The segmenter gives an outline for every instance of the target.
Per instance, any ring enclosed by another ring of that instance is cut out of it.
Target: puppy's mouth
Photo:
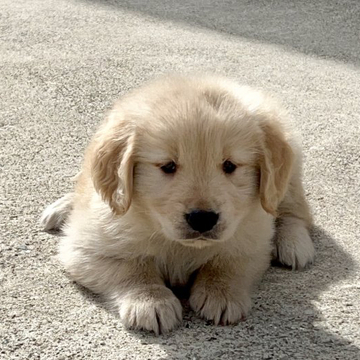
[[[184,241],[192,241],[196,240],[205,241],[211,241],[218,240],[219,238],[217,232],[211,231],[203,233],[197,232],[193,231],[195,232],[190,231],[192,232],[186,232],[184,235]]]
[[[219,235],[217,231],[211,231],[203,233],[198,232],[194,231],[186,231],[185,233],[184,231],[182,238],[178,240],[184,245],[187,246],[191,246],[201,248],[207,246],[209,246],[217,242],[221,241],[219,237]]]

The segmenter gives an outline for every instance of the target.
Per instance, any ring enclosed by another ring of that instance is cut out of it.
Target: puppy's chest
[[[172,251],[162,255],[156,258],[156,262],[159,270],[165,281],[171,286],[183,286],[187,284],[192,274],[208,261],[210,260],[213,255],[211,251],[205,251],[201,252],[196,249],[191,251],[185,248],[185,250],[179,251]]]

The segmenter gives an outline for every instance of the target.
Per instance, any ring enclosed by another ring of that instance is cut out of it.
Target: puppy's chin
[[[193,232],[183,234],[183,237],[177,241],[186,246],[197,248],[202,248],[206,247],[213,246],[220,243],[224,241],[225,240],[221,237],[220,237],[218,232],[215,232],[211,231],[203,234],[201,234]]]
[[[166,231],[165,232],[163,228],[163,232],[165,237],[171,241],[174,241],[184,246],[196,248],[200,249],[206,247],[213,246],[218,243],[223,242],[223,239],[216,236],[215,235],[203,236],[193,233],[182,233],[178,234],[174,231]]]
[[[178,242],[185,246],[190,247],[197,248],[199,249],[207,247],[212,246],[217,243],[221,241],[222,240],[213,240],[202,238],[198,238],[196,239],[188,239],[178,240]]]

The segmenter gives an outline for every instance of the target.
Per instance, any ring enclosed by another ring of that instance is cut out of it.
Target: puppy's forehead
[[[204,157],[203,161],[210,159],[220,161],[224,158],[231,158],[240,163],[251,163],[255,156],[258,138],[257,134],[258,130],[253,120],[248,114],[241,103],[233,97],[226,93],[219,93],[189,88],[187,92],[176,91],[176,96],[170,92],[166,94],[162,94],[161,101],[157,101],[148,106],[145,117],[138,123],[138,148],[139,156],[145,160],[157,163],[169,160],[184,159],[188,157]]]

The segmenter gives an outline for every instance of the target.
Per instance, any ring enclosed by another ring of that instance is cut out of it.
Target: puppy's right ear
[[[125,121],[116,121],[114,114],[96,134],[94,140],[94,145],[92,149],[91,172],[95,189],[110,206],[114,213],[122,215],[128,210],[131,204],[133,189],[133,180],[134,164],[133,159],[134,135],[133,126]]]
[[[275,216],[277,215],[277,208],[285,195],[289,182],[294,159],[294,154],[290,145],[286,139],[283,131],[278,124],[270,121],[265,121],[261,126],[263,131],[264,137],[262,154],[260,172],[260,196],[262,205],[265,211]]]

